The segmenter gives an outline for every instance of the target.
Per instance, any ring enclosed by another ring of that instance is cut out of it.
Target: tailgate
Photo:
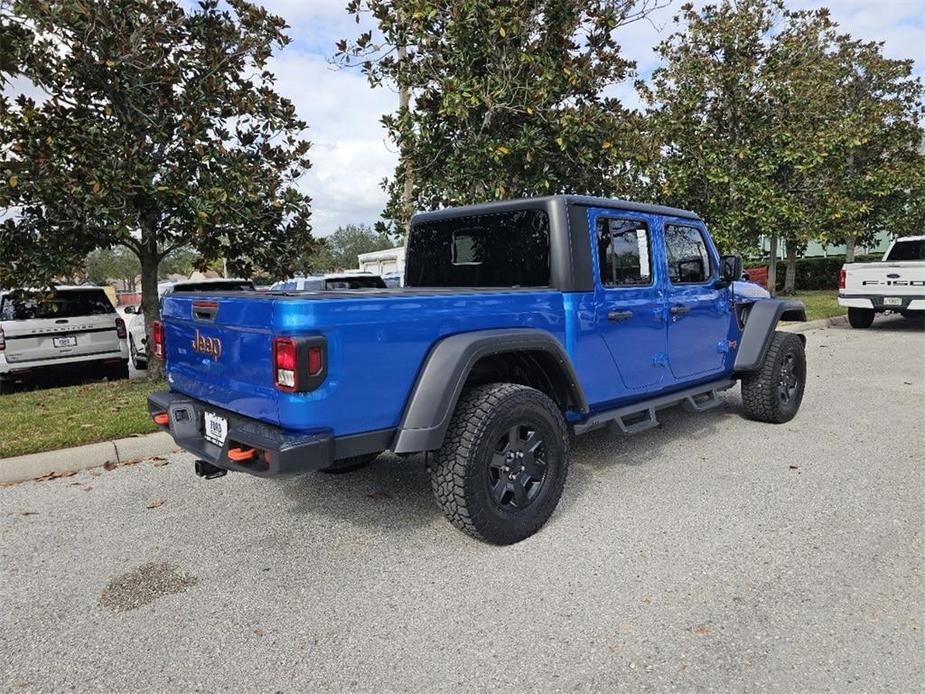
[[[846,266],[845,287],[841,294],[907,296],[921,296],[925,291],[925,261],[898,261],[896,262],[881,262],[850,264]]]
[[[61,358],[98,356],[102,358],[120,353],[121,346],[116,327],[117,314],[110,314],[64,319],[35,319],[24,321],[9,321],[3,323],[6,342],[5,357],[10,364],[37,361],[50,361]]]
[[[162,311],[169,383],[172,390],[238,413],[271,423],[277,423],[277,392],[272,379],[272,334],[274,301],[270,298],[213,296],[198,294],[174,293],[165,297]]]

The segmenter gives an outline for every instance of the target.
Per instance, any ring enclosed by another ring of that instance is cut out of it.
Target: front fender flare
[[[789,320],[806,321],[805,305],[800,301],[776,299],[761,299],[752,304],[744,327],[734,365],[734,372],[747,372],[756,370],[761,366],[771,342],[778,323],[783,318]]]
[[[509,352],[544,352],[554,359],[569,389],[569,398],[581,412],[588,412],[588,407],[583,390],[567,353],[557,339],[549,333],[538,329],[495,329],[457,334],[444,338],[434,345],[424,363],[409,397],[392,449],[396,453],[410,453],[438,449],[442,444],[457,402],[472,368],[482,357]]]

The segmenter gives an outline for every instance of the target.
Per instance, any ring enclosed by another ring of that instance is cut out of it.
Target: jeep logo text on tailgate
[[[197,328],[192,343],[192,347],[193,351],[210,356],[214,361],[218,361],[220,357],[222,349],[220,338],[202,336]]]

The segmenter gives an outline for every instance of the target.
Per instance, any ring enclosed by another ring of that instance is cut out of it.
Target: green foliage
[[[124,245],[139,257],[150,288],[159,262],[176,247],[192,247],[206,263],[224,256],[234,271],[246,275],[256,267],[283,268],[310,242],[309,199],[297,190],[294,182],[307,167],[309,143],[299,138],[305,124],[297,118],[292,104],[274,91],[274,76],[265,69],[272,52],[288,43],[284,20],[245,0],[205,0],[192,12],[172,0],[112,0],[107,2],[21,0],[1,6],[4,25],[13,24],[31,34],[17,66],[20,73],[50,95],[40,104],[25,96],[0,100],[0,207],[16,211],[0,224],[0,284],[48,283],[95,249]]]
[[[888,224],[907,223],[921,210],[925,163],[916,148],[922,139],[922,84],[911,76],[911,61],[890,61],[882,57],[880,44],[862,44],[838,33],[826,10],[787,13],[779,0],[727,0],[695,10],[690,4],[681,7],[680,29],[657,48],[665,66],[655,71],[651,84],[638,86],[649,107],[648,127],[661,155],[650,172],[656,198],[703,213],[722,247],[746,253],[755,249],[760,235],[787,240],[788,251],[803,246],[811,239],[826,243],[866,237]]]
[[[370,226],[350,224],[340,227],[327,238],[322,239],[323,243],[318,248],[302,257],[301,270],[306,273],[315,273],[355,269],[359,266],[357,256],[364,253],[387,249],[393,247],[393,243],[388,236],[374,231]]]
[[[451,4],[434,0],[350,0],[347,11],[359,16],[368,12],[376,22],[381,44],[368,31],[352,41],[340,41],[336,58],[342,65],[360,64],[373,87],[388,82],[408,87],[413,97],[410,108],[402,108],[382,119],[402,156],[394,177],[387,185],[391,200],[384,216],[393,220],[402,219],[401,189],[409,171],[413,179],[412,199],[418,210],[526,195],[565,192],[600,194],[631,194],[644,147],[639,120],[605,90],[631,76],[634,64],[622,56],[613,32],[619,27],[643,18],[657,4],[655,0],[463,0]]]
[[[136,291],[136,285],[141,269],[137,256],[124,247],[116,247],[111,249],[100,249],[89,254],[86,260],[85,267],[87,278],[96,285],[104,285],[116,280],[121,281],[125,289],[129,291]]]
[[[846,260],[845,256],[830,256],[822,257],[801,258],[796,261],[795,268],[795,290],[799,291],[812,290],[838,290],[839,273]],[[785,261],[779,261],[778,266],[776,290],[780,291],[784,290],[784,279]],[[880,255],[863,255],[855,258],[856,262],[868,262],[879,259]]]

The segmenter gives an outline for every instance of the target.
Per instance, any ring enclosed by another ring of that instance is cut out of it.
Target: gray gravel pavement
[[[809,385],[802,411],[792,423],[773,427],[741,418],[737,389],[726,396],[723,407],[701,415],[667,410],[662,427],[628,439],[607,429],[576,440],[572,469],[560,507],[542,533],[513,547],[495,548],[472,541],[444,522],[432,499],[422,459],[386,459],[358,474],[269,481],[236,474],[211,482],[195,478],[189,455],[0,490],[0,687],[10,691],[488,691],[502,687],[517,691],[921,691],[925,676],[925,541],[925,437],[925,332],[899,318],[878,320],[869,331],[833,328],[808,332]]]

